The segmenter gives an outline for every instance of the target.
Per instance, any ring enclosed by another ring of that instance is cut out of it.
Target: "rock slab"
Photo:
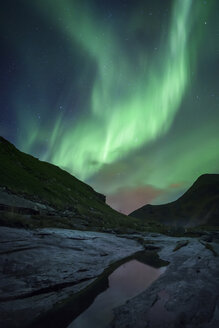
[[[146,290],[142,293],[115,310],[115,315],[114,320],[109,327],[114,328],[180,328],[184,327],[189,328],[219,328],[219,256],[215,256],[215,252],[219,255],[219,247],[218,240],[214,240],[211,245],[210,250],[208,245],[203,244],[202,240],[187,238],[173,238],[166,236],[158,236],[154,238],[150,235],[150,240],[156,240],[156,245],[161,248],[159,255],[162,259],[170,262],[166,272]],[[176,246],[180,244],[184,246],[176,250]],[[149,236],[144,239],[148,240]]]
[[[142,249],[142,246],[133,240],[116,237],[112,234],[61,229],[47,228],[49,229],[28,230],[4,227],[0,227],[0,327],[8,328],[15,327],[24,327],[29,325],[41,314],[51,309],[54,304],[83,289],[97,278],[110,264],[128,256]]]

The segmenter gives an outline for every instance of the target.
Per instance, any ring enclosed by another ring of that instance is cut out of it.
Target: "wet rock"
[[[189,240],[182,240],[178,241],[174,249],[173,250],[174,252],[178,250],[183,247],[187,246],[189,242]]]
[[[12,228],[4,227],[0,227],[0,326],[5,328],[8,327],[24,327],[31,324],[39,315],[49,310],[57,303],[65,299],[69,296],[83,289],[96,279],[111,263],[128,256],[143,248],[136,241],[117,237],[117,236],[104,233],[81,231],[76,231],[64,229],[39,229],[34,231],[30,230]]]
[[[0,203],[3,211],[4,210],[8,210],[17,213],[23,214],[37,214],[42,211],[45,212],[51,212],[51,213],[55,211],[53,208],[47,205],[32,201],[24,198],[25,197],[19,196],[9,192],[6,188],[0,188]],[[29,208],[29,213],[27,213],[27,212]],[[33,212],[30,211],[33,210]]]
[[[160,248],[156,246],[152,245],[144,244],[144,249],[149,251],[153,251],[161,249]]]
[[[182,327],[193,328],[197,327],[204,328],[215,328],[219,326],[219,286],[219,259],[195,238],[188,238],[189,243],[179,251],[173,252],[174,247],[185,242],[182,238],[169,237],[160,235],[156,237],[156,245],[160,247],[161,251],[159,252],[160,258],[170,262],[169,266],[163,275],[157,280],[145,291],[128,302],[124,305],[115,309],[115,318],[109,327],[120,328],[130,327],[141,328],[171,328]],[[212,243],[214,248],[218,253],[219,247],[217,243]],[[154,237],[150,236],[150,240]]]
[[[0,211],[10,212],[24,215],[36,215],[40,214],[39,210],[37,210],[33,208],[20,207],[10,206],[2,204],[0,204]]]
[[[212,242],[213,238],[213,236],[209,234],[207,235],[205,235],[201,236],[200,240],[206,242]]]
[[[105,252],[100,252],[100,256],[108,256],[109,254]]]

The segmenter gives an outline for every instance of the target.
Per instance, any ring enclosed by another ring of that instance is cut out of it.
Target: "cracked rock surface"
[[[115,235],[104,233],[46,228],[48,229],[28,230],[4,227],[0,227],[0,327],[24,327],[31,324],[39,315],[51,309],[54,304],[83,289],[97,278],[110,264],[128,256],[142,249],[142,246],[133,240],[116,237]]]
[[[31,326],[32,322],[41,314],[46,312],[52,308],[54,304],[83,289],[95,280],[109,265],[144,248],[134,239],[140,239],[146,250],[150,246],[159,250],[159,258],[171,262],[164,273],[146,290],[122,306],[114,310],[115,315],[110,327],[118,328],[159,328],[163,327],[178,328],[186,327],[191,328],[219,328],[219,255],[218,233],[212,236],[206,234],[206,238],[170,237],[158,234],[149,233],[132,235],[122,235],[121,238],[112,234],[83,231],[75,231],[64,229],[46,229],[30,230],[0,227],[0,327],[6,328]]]
[[[167,328],[179,328],[183,327],[192,328],[219,328],[219,256],[215,256],[219,253],[219,246],[218,239],[214,239],[209,250],[209,244],[204,244],[197,238],[176,238],[159,235],[155,237],[147,235],[144,240],[153,240],[162,250],[158,253],[161,259],[169,261],[170,263],[165,273],[146,290],[134,298],[130,300],[124,305],[114,310],[115,316],[113,321],[110,326],[116,328]]]

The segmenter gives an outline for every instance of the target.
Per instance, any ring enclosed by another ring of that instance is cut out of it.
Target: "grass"
[[[65,171],[54,165],[40,161],[32,156],[19,151],[11,144],[6,141],[2,138],[0,138],[0,185],[17,194],[22,195],[31,200],[42,201],[57,209],[62,209],[74,206],[76,209],[78,204],[82,207],[86,203],[87,207],[92,206],[93,203],[98,207],[96,203],[103,203],[104,197],[96,192],[90,187],[77,179]]]
[[[74,225],[72,221],[68,218],[58,217],[59,216],[51,217],[53,216],[40,215],[28,216],[17,214],[10,212],[0,212],[0,226],[5,226],[19,228],[31,229],[40,228],[46,228],[50,227],[63,228],[74,229]]]
[[[44,216],[32,216],[28,217],[16,215],[4,214],[0,211],[0,224],[5,225],[30,228],[43,227],[54,227],[77,228],[77,221],[79,217],[84,223],[86,229],[101,231],[105,231],[108,229],[115,229],[119,232],[129,232],[132,230],[154,232],[165,234],[172,236],[200,236],[203,230],[208,228],[208,225],[199,229],[194,228],[188,229],[186,233],[183,228],[178,227],[174,228],[172,224],[168,224],[161,220],[165,217],[170,217],[170,221],[174,222],[180,219],[178,215],[182,208],[182,204],[175,206],[177,202],[153,207],[156,211],[149,207],[150,211],[148,218],[142,219],[124,215],[114,210],[105,203],[105,197],[95,191],[90,187],[65,171],[54,165],[41,161],[34,157],[20,151],[5,139],[0,136],[0,186],[10,192],[36,202],[51,206],[58,212],[68,209],[74,213],[70,219],[59,215],[50,217]],[[200,200],[195,198],[194,205],[186,195],[186,204],[185,209],[186,213]],[[218,217],[210,223],[212,231],[215,222],[218,222]],[[215,203],[217,200],[217,196],[211,196],[211,200]],[[217,193],[217,186],[215,183],[213,190]],[[193,194],[190,189],[189,195],[194,198]],[[205,203],[203,207],[208,209]]]
[[[68,209],[74,212],[76,217],[79,217],[87,222],[89,228],[95,227],[100,230],[112,228],[145,230],[144,225],[139,219],[135,219],[122,214],[114,210],[105,203],[105,197],[95,191],[90,187],[65,171],[54,165],[39,160],[16,149],[11,143],[0,137],[0,187],[4,187],[7,191],[23,197],[30,200],[48,205],[58,211],[62,211]],[[55,226],[61,226],[70,228],[74,226],[74,217],[70,223],[67,219],[61,218],[62,224],[58,217],[54,218],[47,218],[31,217],[27,219],[23,216],[10,216],[7,214],[3,215],[1,214],[0,223],[6,226],[8,218],[8,225],[14,226],[21,226],[30,228],[34,227]]]

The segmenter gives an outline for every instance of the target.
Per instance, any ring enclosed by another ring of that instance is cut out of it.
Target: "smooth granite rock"
[[[93,282],[109,265],[142,249],[146,246],[154,246],[159,252],[160,258],[170,262],[166,271],[146,290],[120,307],[116,309],[114,319],[110,326],[116,328],[158,328],[162,327],[179,328],[185,327],[190,328],[219,328],[219,256],[218,234],[214,234],[211,244],[197,238],[179,238],[155,234],[144,234],[122,235],[121,238],[113,234],[81,231],[73,231],[62,229],[46,229],[30,230],[0,227],[0,292],[0,327],[6,328],[31,326],[31,323],[41,315],[51,309],[53,305],[64,300],[69,296],[83,289]],[[141,240],[141,246],[135,240]]]
[[[49,211],[51,212],[55,210],[51,207],[47,205],[36,202],[26,199],[25,198],[11,193],[3,188],[0,187],[0,204],[5,205],[11,208],[12,210],[13,208],[17,209],[21,208],[30,209],[38,211]]]
[[[115,316],[113,321],[110,326],[114,328],[178,328],[186,327],[189,328],[219,328],[219,257],[215,253],[219,254],[219,245],[216,239],[211,244],[214,250],[209,249],[207,244],[200,243],[197,238],[186,238],[189,243],[175,251],[173,251],[180,241],[183,245],[184,238],[175,238],[160,235],[162,236],[156,237],[156,245],[162,249],[159,253],[161,258],[170,262],[168,267],[164,274],[142,293],[129,301],[124,305],[114,310]],[[149,240],[153,240],[153,236],[149,235],[144,239]]]
[[[111,234],[94,232],[78,231],[73,231],[65,229],[48,229],[28,230],[4,227],[0,227],[0,327],[8,328],[11,327],[24,327],[31,324],[39,315],[51,309],[54,304],[83,289],[92,282],[112,263],[143,249],[143,247],[134,240],[126,239],[117,237]]]

